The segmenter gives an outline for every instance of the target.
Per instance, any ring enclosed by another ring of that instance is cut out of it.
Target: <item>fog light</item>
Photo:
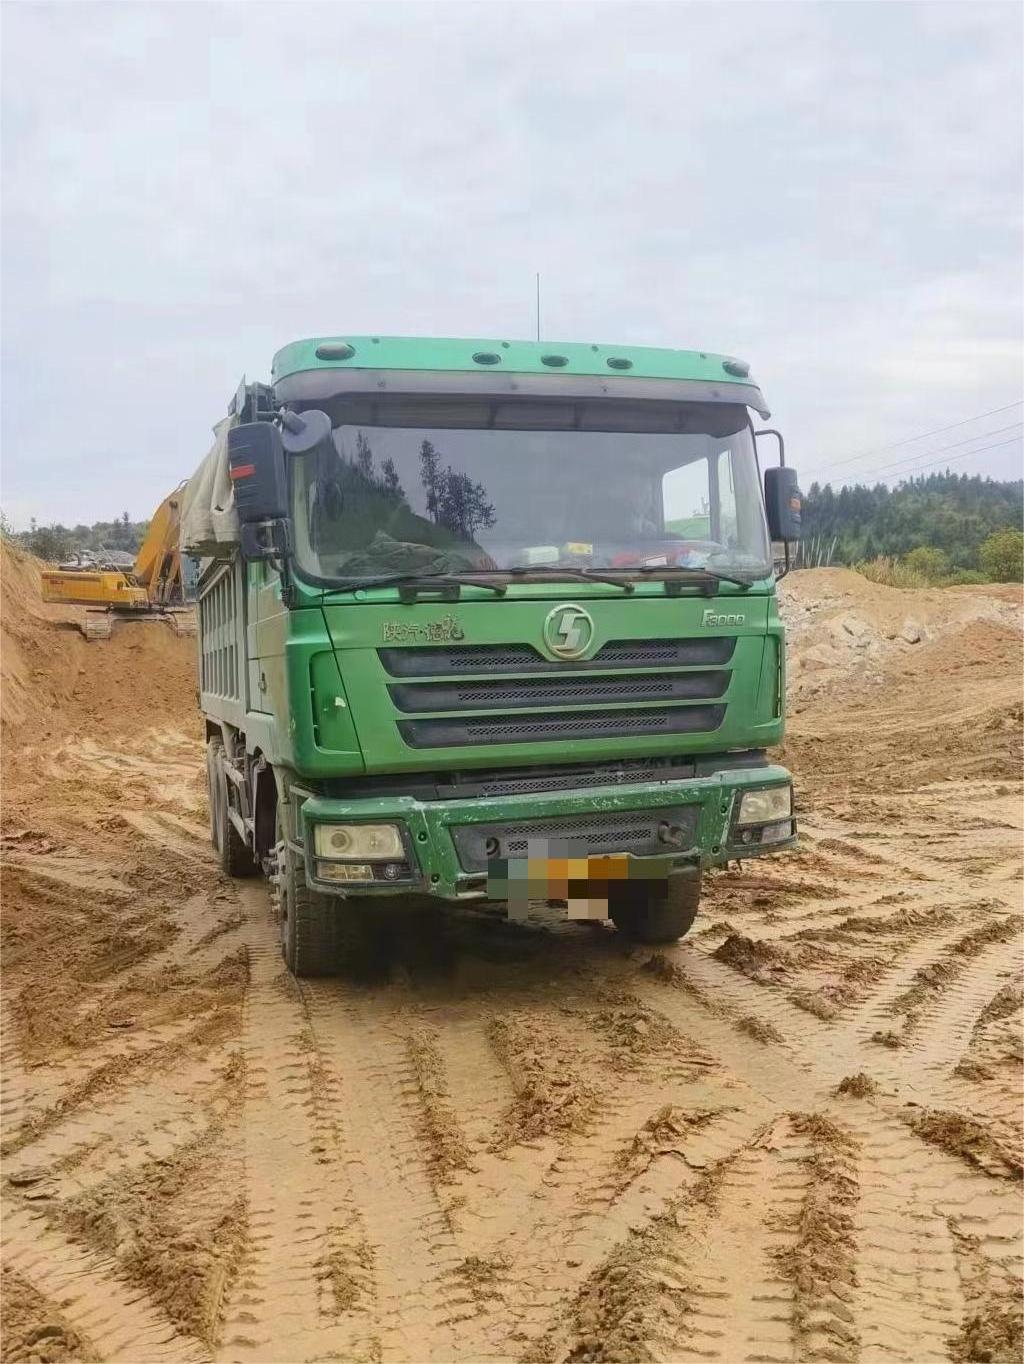
[[[370,864],[320,861],[316,865],[318,879],[335,882],[350,882],[355,881],[368,882],[373,880],[373,870]]]
[[[394,859],[403,857],[404,850],[400,829],[396,824],[317,824],[314,828],[314,845],[316,854],[321,857]]]
[[[766,823],[790,816],[792,812],[792,789],[790,785],[786,785],[754,790],[747,790],[742,795],[736,824],[742,825]]]

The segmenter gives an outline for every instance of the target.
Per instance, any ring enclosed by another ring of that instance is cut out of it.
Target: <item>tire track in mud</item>
[[[63,1315],[74,1329],[92,1344],[105,1364],[164,1364],[207,1364],[211,1356],[200,1342],[185,1335],[134,1286],[129,1286],[101,1257],[78,1247],[56,1230],[41,1225],[41,1219],[20,1208],[5,1208],[3,1219],[4,1262],[41,1293],[60,1304]]]
[[[861,1196],[854,1220],[858,1247],[857,1284],[850,1308],[861,1332],[863,1357],[884,1364],[936,1364],[949,1358],[948,1343],[961,1324],[965,1306],[952,1242],[941,1206],[946,1187],[941,1176],[928,1173],[931,1162],[923,1162],[920,1143],[896,1119],[880,1124],[878,1115],[858,1104],[848,1120],[851,1131],[860,1139],[862,1148]],[[955,1183],[960,1183],[959,1171],[952,1171]]]
[[[8,1004],[5,998],[0,1001],[0,1108],[0,1132],[7,1133],[18,1129],[24,1124],[32,1110],[33,1088],[29,1081],[23,1062]]]
[[[320,1064],[333,1087],[344,1121],[345,1165],[350,1184],[359,1189],[360,1212],[373,1265],[377,1343],[380,1360],[451,1359],[466,1339],[455,1327],[468,1298],[454,1273],[461,1260],[447,1214],[437,1196],[429,1152],[421,1139],[420,1092],[407,1038],[408,1021],[395,1016],[384,999],[331,982],[305,982],[302,988]]]
[[[251,979],[242,1025],[241,1047],[245,1087],[241,1157],[246,1205],[247,1248],[224,1308],[217,1359],[232,1361],[320,1358],[332,1351],[347,1359],[373,1358],[375,1351],[363,1262],[367,1259],[345,1170],[335,1143],[336,1132],[322,1117],[322,1097],[313,1092],[317,1076],[316,1055],[300,988],[284,968],[265,888],[257,884],[240,892],[247,913]]]
[[[947,1217],[967,1217],[980,1233],[981,1254],[997,1259],[1019,1254],[1020,1230],[1014,1192],[981,1175],[966,1176],[954,1157],[936,1157],[906,1123],[906,1114],[918,1111],[880,1100],[857,1104],[857,1122],[848,1124],[861,1167],[859,1206],[852,1230],[853,1268],[860,1287],[855,1296],[845,1291],[836,1315],[841,1348],[826,1339],[822,1358],[858,1358],[856,1340],[845,1340],[845,1324],[870,1324],[864,1335],[862,1358],[885,1361],[947,1360],[949,1340],[959,1328],[965,1309],[947,1226]],[[853,1059],[825,1040],[834,1029],[820,1029],[823,1044],[808,1049],[791,1033],[801,1067],[773,1057],[763,1069],[724,1031],[728,1024],[714,1018],[702,1035],[717,1055],[771,1102],[792,1109],[818,1098],[829,1111],[840,1112],[831,1096],[831,1082]],[[863,1020],[898,997],[921,964],[936,959],[936,942],[921,944],[888,980],[881,1002],[876,996],[852,1033],[859,1038],[868,1033]],[[928,1029],[941,1031],[944,1004],[968,1016],[991,995],[991,988],[975,990],[974,974],[991,965],[991,949],[978,966],[974,962],[962,987],[971,1000],[940,1001]],[[661,1007],[676,1020],[695,1002],[671,983],[672,973],[660,972]],[[775,1358],[760,1327],[752,1334],[765,1353],[751,1346],[755,1358]],[[732,1322],[729,1351],[742,1347],[734,1332],[745,1330],[742,1311]],[[685,983],[702,976],[680,948],[677,960],[686,962]],[[897,1090],[914,1087],[904,1068],[891,1075]],[[728,1264],[731,1253],[715,1245],[714,1261]],[[696,1007],[714,1008],[710,993],[698,995]],[[746,981],[735,990],[741,998],[747,990],[769,992]],[[947,934],[947,947],[963,936],[963,926]],[[878,1299],[880,1324],[871,1323],[872,1303]],[[1018,1258],[1010,1272],[1013,1282],[1021,1282]],[[797,1358],[811,1358],[805,1343]],[[946,1059],[958,1054],[949,1046]],[[778,1018],[779,1008],[767,1012]]]
[[[557,1149],[512,1230],[493,1243],[495,1253],[508,1265],[514,1291],[497,1312],[495,1337],[539,1336],[556,1320],[583,1282],[630,1232],[664,1215],[684,1184],[749,1137],[753,1116],[733,1110],[734,1096],[704,1084],[688,1094],[686,1086],[651,1081],[643,1092],[599,1116],[590,1132]]]
[[[877,1056],[877,1045],[871,1041],[874,1034],[891,1031],[894,1020],[893,1007],[911,986],[917,974],[954,946],[963,935],[964,930],[954,911],[951,921],[931,935],[909,934],[887,946],[893,963],[880,973],[867,997],[842,1011],[835,1021],[822,1028],[822,1037],[829,1037],[829,1047],[834,1059],[835,1078],[856,1065],[859,1058]],[[918,905],[916,909],[923,912],[930,906]]]
[[[726,1364],[741,1364],[746,1360],[789,1356],[794,1293],[779,1267],[779,1257],[793,1246],[792,1228],[810,1182],[801,1161],[808,1148],[793,1132],[788,1119],[778,1117],[763,1124],[755,1135],[711,1170],[691,1208],[682,1205],[675,1213],[675,1222],[685,1236],[689,1310],[675,1346],[679,1359],[717,1359]]]
[[[857,1197],[857,1180],[849,1159],[855,1143],[835,1125],[815,1115],[791,1114],[768,1119],[727,1154],[709,1163],[699,1178],[690,1173],[677,1182],[672,1201],[639,1228],[629,1228],[601,1264],[590,1273],[565,1311],[526,1351],[526,1359],[565,1361],[634,1359],[749,1361],[853,1359],[858,1341],[846,1324],[845,1298],[854,1278],[848,1207]]]
[[[224,1062],[218,1057],[176,1073],[171,1081],[164,1075],[151,1079],[149,1083],[86,1108],[78,1107],[63,1121],[51,1127],[4,1162],[5,1176],[16,1178],[31,1170],[47,1171],[49,1183],[59,1198],[70,1197],[122,1171],[166,1157],[195,1137],[208,1120],[203,1108],[207,1090],[214,1089]]]

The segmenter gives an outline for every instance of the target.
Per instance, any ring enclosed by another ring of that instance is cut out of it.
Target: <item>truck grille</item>
[[[574,740],[713,731],[720,726],[725,712],[725,705],[699,705],[668,709],[622,710],[534,714],[513,718],[499,716],[399,721],[399,729],[406,743],[415,748]]]
[[[387,674],[396,678],[483,675],[498,673],[550,673],[560,675],[621,667],[683,667],[721,665],[731,660],[736,641],[733,636],[702,639],[648,639],[613,641],[604,645],[592,659],[582,662],[566,663],[549,660],[531,645],[465,645],[392,648],[379,648],[378,655]]]
[[[458,684],[440,683],[392,684],[389,691],[397,709],[407,713],[583,704],[712,699],[720,697],[728,687],[730,673],[726,670],[632,676],[555,678],[501,681],[475,681]]]
[[[549,660],[530,644],[413,646],[381,648],[377,656],[391,680],[387,685],[402,740],[411,749],[629,738],[715,731],[723,722],[736,637],[619,640],[606,643],[590,660],[568,664]]]
[[[614,853],[630,853],[637,856],[675,855],[690,848],[694,844],[698,809],[695,805],[576,816],[566,815],[533,820],[451,826],[451,835],[463,870],[474,873],[484,871],[490,858],[522,858],[528,855],[531,842],[547,841],[552,856],[595,856]],[[670,841],[664,841],[660,835],[665,825],[670,832]]]

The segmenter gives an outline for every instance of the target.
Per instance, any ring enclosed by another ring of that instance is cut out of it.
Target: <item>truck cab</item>
[[[521,917],[535,898],[563,902],[570,917],[607,919],[638,941],[673,941],[694,922],[704,869],[795,844],[791,777],[766,754],[783,736],[785,682],[784,634],[777,610],[772,545],[799,537],[799,495],[793,470],[761,467],[752,416],[769,414],[744,362],[710,353],[575,344],[332,336],[293,342],[274,356],[270,384],[242,385],[186,498],[182,547],[203,557],[198,587],[201,702],[207,728],[212,838],[229,873],[266,872],[276,885],[285,959],[298,975],[331,972],[384,897],[499,902]]]

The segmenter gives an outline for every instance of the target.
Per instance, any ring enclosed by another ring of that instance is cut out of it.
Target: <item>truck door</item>
[[[264,585],[265,561],[248,561],[246,568],[246,645],[248,690],[247,705],[249,710],[262,711],[266,709],[266,682],[260,666],[259,649],[259,621],[262,590]]]
[[[247,583],[248,620],[247,633],[249,692],[249,709],[285,716],[288,712],[285,667],[285,643],[287,635],[288,612],[281,599],[281,580],[279,570],[267,561],[249,563]]]

